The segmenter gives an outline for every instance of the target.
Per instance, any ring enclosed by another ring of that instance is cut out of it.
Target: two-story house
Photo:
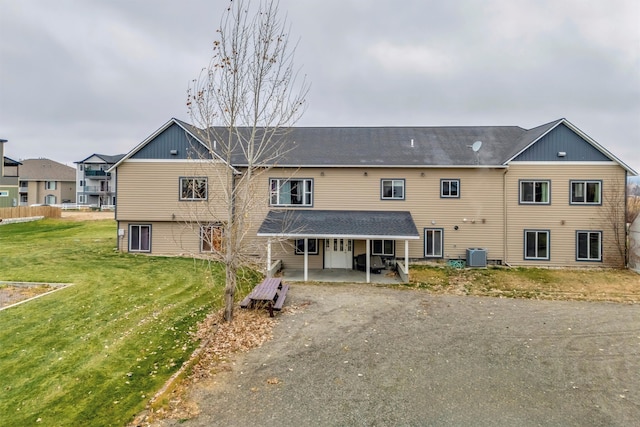
[[[9,141],[5,139],[0,139],[0,208],[5,207],[14,207],[18,205],[18,174],[21,163],[8,157],[4,156],[4,144]]]
[[[513,126],[457,127],[293,127],[288,135],[289,146],[266,173],[261,175],[255,191],[265,201],[251,211],[250,233],[270,257],[281,261],[286,268],[309,269],[353,269],[356,255],[377,255],[390,261],[439,260],[466,260],[474,265],[491,264],[533,266],[624,266],[624,248],[621,254],[611,225],[624,233],[624,210],[616,207],[624,201],[626,177],[638,173],[564,118],[530,129]],[[195,200],[216,207],[219,169],[232,168],[236,174],[243,174],[243,157],[239,153],[230,164],[219,158],[206,169],[193,153],[206,151],[198,129],[173,118],[122,158],[112,169],[117,171],[119,250],[165,255],[202,254],[209,250],[211,230],[194,231],[193,222],[205,223],[213,209],[196,212],[190,208]],[[286,239],[291,244],[271,246],[271,241]]]
[[[19,184],[20,206],[26,206],[35,204],[58,205],[66,203],[75,203],[76,184],[75,179],[75,169],[50,159],[39,158],[41,159],[28,159],[22,160],[22,164],[19,175]]]
[[[75,162],[77,166],[76,171],[77,205],[82,206],[101,207],[114,207],[116,203],[115,180],[115,172],[108,172],[109,169],[122,159],[124,154],[113,155],[93,154],[83,160]]]

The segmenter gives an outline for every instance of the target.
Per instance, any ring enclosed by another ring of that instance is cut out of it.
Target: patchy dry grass
[[[450,267],[414,266],[411,271],[411,282],[409,286],[426,289],[434,293],[465,295],[474,295],[563,300],[611,301],[618,302],[640,302],[640,275],[627,270],[603,269],[583,269],[577,270],[563,269],[517,268],[490,267],[486,269],[455,269]]]

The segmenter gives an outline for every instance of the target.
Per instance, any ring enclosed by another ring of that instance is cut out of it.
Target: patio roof
[[[273,210],[269,212],[259,229],[257,235],[266,237],[313,238],[385,239],[419,239],[419,234],[409,211],[350,211],[328,210],[309,210],[295,209],[293,210]]]

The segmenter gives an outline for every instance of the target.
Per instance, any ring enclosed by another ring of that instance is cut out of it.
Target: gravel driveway
[[[640,419],[640,306],[609,303],[519,300],[476,297],[438,296],[419,291],[390,289],[365,285],[341,285],[326,286],[293,284],[286,305],[310,302],[303,311],[280,316],[273,339],[262,347],[236,357],[233,371],[217,374],[209,383],[196,386],[191,395],[202,411],[199,417],[183,422],[164,420],[159,425],[165,426],[424,426],[634,426]]]

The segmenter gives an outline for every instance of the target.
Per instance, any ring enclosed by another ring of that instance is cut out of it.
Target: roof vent
[[[557,154],[558,157],[566,157],[566,154],[568,154],[564,151],[559,151]]]
[[[171,151],[170,149],[170,154],[172,155],[176,155],[178,154],[178,150],[176,149],[172,149]]]

